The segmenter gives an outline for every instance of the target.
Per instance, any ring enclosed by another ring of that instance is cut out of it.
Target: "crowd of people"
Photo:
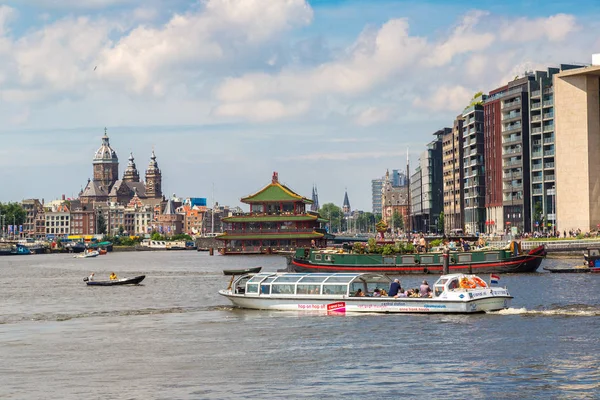
[[[401,283],[399,279],[395,279],[390,285],[389,289],[386,293],[386,289],[376,288],[371,296],[374,297],[391,297],[395,298],[406,297],[432,297],[432,290],[426,280],[423,280],[419,288],[406,289],[402,288]],[[363,290],[359,288],[354,295],[356,297],[360,297],[369,296]]]

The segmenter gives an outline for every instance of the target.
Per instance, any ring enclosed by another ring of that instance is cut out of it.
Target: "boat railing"
[[[589,247],[600,247],[600,240],[552,240],[546,241],[542,240],[536,241],[532,241],[520,240],[521,244],[523,250],[531,250],[545,244],[546,250],[553,251],[564,251],[573,250],[573,251],[585,249]],[[508,246],[511,241],[495,241],[488,244],[492,247],[504,248]]]

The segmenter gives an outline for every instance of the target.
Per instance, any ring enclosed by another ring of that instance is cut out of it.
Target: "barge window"
[[[346,295],[348,286],[346,285],[329,285],[325,284],[324,286],[323,284],[323,294],[344,295]]]
[[[402,264],[414,264],[415,258],[414,256],[403,256],[401,257],[402,261]]]
[[[246,293],[258,293],[258,284],[248,284],[247,287]]]
[[[590,249],[589,251],[589,255],[592,256],[596,256],[600,255],[600,250],[598,249]]]
[[[272,287],[272,294],[293,294],[294,292],[294,286],[296,285],[284,284],[273,284]]]
[[[271,286],[266,284],[262,284],[261,287],[261,294],[270,294],[270,292]]]
[[[495,252],[497,253],[486,253],[485,256],[485,261],[495,261],[499,260],[499,253]]]
[[[433,256],[421,256],[420,259],[421,264],[433,264]]]
[[[317,261],[321,261],[322,259],[322,255],[320,254],[316,254],[315,253],[314,258]]]
[[[332,255],[325,255],[325,261],[333,261],[333,259]]]
[[[297,287],[297,294],[321,294],[320,285],[305,285],[299,284]]]
[[[472,254],[458,254],[458,262],[471,262],[472,258]]]

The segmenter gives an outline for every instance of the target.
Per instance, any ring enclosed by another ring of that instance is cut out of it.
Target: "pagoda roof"
[[[317,215],[266,215],[261,214],[257,215],[250,215],[234,216],[222,218],[222,221],[230,223],[237,222],[264,222],[305,221],[318,221]]]
[[[313,201],[298,194],[285,185],[279,183],[276,171],[273,175],[272,182],[257,192],[241,199],[241,202],[246,203],[280,202],[302,202],[306,204],[312,204]]]
[[[257,240],[264,239],[262,240],[283,239],[320,239],[325,235],[314,231],[310,233],[270,233],[245,235],[241,234],[231,234],[225,233],[216,237],[216,239],[223,240],[242,240],[246,239],[253,240]]]

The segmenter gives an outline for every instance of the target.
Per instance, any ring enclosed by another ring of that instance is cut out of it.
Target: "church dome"
[[[94,161],[118,161],[117,155],[115,151],[110,147],[109,139],[106,132],[106,127],[105,132],[102,138],[102,144],[100,148],[96,152],[94,157]]]

